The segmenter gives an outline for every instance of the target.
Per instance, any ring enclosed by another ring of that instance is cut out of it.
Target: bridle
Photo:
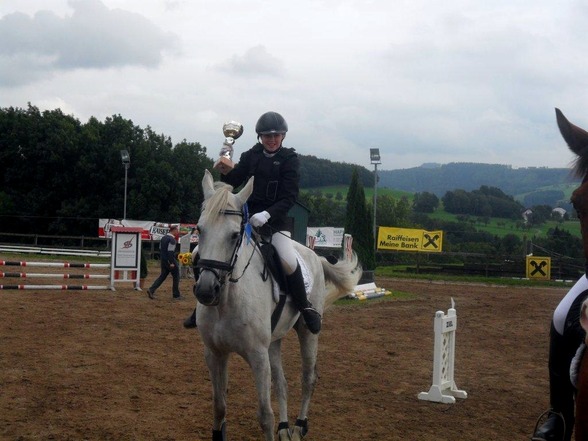
[[[236,278],[232,277],[234,268],[238,258],[238,252],[243,240],[243,236],[251,237],[251,226],[249,223],[248,206],[244,203],[242,210],[221,210],[219,214],[226,215],[232,215],[241,216],[241,221],[239,238],[234,247],[231,257],[228,262],[209,259],[200,259],[195,267],[203,271],[207,271],[212,272],[219,283],[221,289],[224,286],[228,277],[229,282],[236,283],[244,274],[250,263],[257,246],[253,246],[253,250],[243,271],[240,276]],[[257,243],[257,238],[253,241]]]

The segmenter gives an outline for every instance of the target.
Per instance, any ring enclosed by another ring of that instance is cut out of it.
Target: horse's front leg
[[[279,404],[279,416],[278,435],[279,441],[287,441],[291,440],[288,419],[287,403],[288,395],[288,388],[283,369],[281,351],[281,339],[275,341],[270,345],[269,352],[271,368],[272,382],[274,387],[275,395]]]
[[[247,354],[246,359],[252,370],[255,378],[255,383],[258,396],[258,410],[257,414],[259,423],[267,441],[274,441],[274,414],[271,405],[271,371],[269,357],[269,353],[267,348],[261,348]]]
[[[213,430],[212,441],[226,441],[225,426],[227,389],[228,383],[228,354],[216,354],[205,346],[205,358],[210,374],[213,391]]]
[[[307,417],[311,399],[317,379],[317,374],[316,367],[318,348],[318,336],[311,333],[306,327],[298,326],[297,331],[300,347],[302,366],[302,376],[301,380],[302,392],[302,398],[301,405],[297,420],[292,432],[292,440],[298,441],[303,439],[308,430],[308,424]]]

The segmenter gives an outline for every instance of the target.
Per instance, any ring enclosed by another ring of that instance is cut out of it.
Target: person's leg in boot
[[[196,297],[196,284],[199,278],[200,270],[196,267],[199,260],[199,255],[197,252],[193,254],[193,267],[194,281],[193,292]],[[193,329],[197,327],[196,318],[196,308],[194,308],[192,314],[184,320],[183,325],[186,329]]]
[[[550,404],[551,408],[548,417],[542,425],[537,429],[532,438],[533,441],[545,440],[546,441],[570,441],[574,424],[574,389],[570,381],[569,372],[571,361],[575,353],[577,346],[562,335],[558,333],[552,322],[550,333],[549,366],[550,396]]]
[[[312,305],[308,299],[301,269],[298,263],[292,240],[288,231],[281,231],[274,233],[271,237],[271,243],[273,244],[278,255],[286,278],[287,288],[294,304],[300,312],[309,330],[314,334],[319,333],[321,328],[321,315]]]
[[[294,303],[300,312],[310,332],[314,334],[319,334],[321,327],[321,315],[311,304],[307,297],[306,290],[300,266],[298,264],[293,274],[287,275],[286,276],[287,283],[289,292]]]
[[[196,309],[194,309],[191,315],[184,320],[183,324],[184,328],[189,329],[193,329],[197,327],[196,322]]]

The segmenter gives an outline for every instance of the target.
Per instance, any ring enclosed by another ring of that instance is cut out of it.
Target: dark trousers
[[[154,293],[161,285],[166,279],[171,272],[171,274],[173,279],[172,286],[173,297],[180,297],[179,286],[180,274],[179,269],[179,265],[176,263],[172,269],[166,263],[162,262],[161,265],[161,272],[157,279],[153,283],[150,288],[150,291]]]

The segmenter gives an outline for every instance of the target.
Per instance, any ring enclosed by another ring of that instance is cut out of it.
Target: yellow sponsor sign
[[[550,257],[526,256],[526,277],[530,279],[540,279],[549,280],[551,277],[550,271],[551,269],[551,261]]]
[[[387,227],[379,227],[378,235],[377,248],[379,250],[407,251],[424,252],[442,252],[442,247],[443,231],[429,231],[418,229],[414,229]]]

